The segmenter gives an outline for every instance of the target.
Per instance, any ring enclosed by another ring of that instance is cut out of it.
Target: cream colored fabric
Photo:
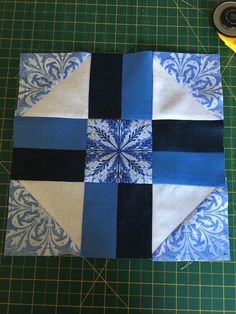
[[[31,108],[25,112],[23,116],[51,117],[78,118],[88,118],[89,87],[90,71],[91,61],[91,57],[90,57],[80,65],[79,68],[74,71],[64,80],[57,85],[45,96],[36,104]]]
[[[70,237],[79,249],[81,246],[81,240],[82,222],[83,210],[84,188],[84,183],[76,182],[65,182],[43,181],[30,181],[20,180],[20,184],[26,188],[26,189],[41,205],[64,230]]]
[[[191,120],[218,120],[218,117],[203,107],[186,89],[176,82],[175,78],[167,73],[155,58],[153,60],[153,120],[164,119],[170,119],[189,120],[191,117]]]
[[[153,207],[152,230],[152,252],[154,252],[159,246],[181,223],[195,210],[197,206],[201,204],[205,199],[216,187],[200,186],[170,185],[162,184],[158,185],[153,185]]]

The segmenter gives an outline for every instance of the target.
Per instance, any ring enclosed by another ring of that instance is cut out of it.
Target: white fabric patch
[[[74,71],[64,80],[55,86],[50,93],[45,96],[34,106],[24,113],[24,116],[41,117],[53,117],[76,118],[88,118],[89,89],[90,71],[91,61],[91,57],[90,57],[80,65],[79,68]]]
[[[189,120],[191,117],[191,120],[218,120],[219,118],[209,111],[202,106],[186,89],[176,82],[175,78],[168,74],[161,66],[156,58],[153,58],[153,120],[170,119]]]
[[[26,188],[26,189],[41,205],[65,231],[70,237],[77,247],[80,249],[81,245],[82,217],[83,215],[84,186],[84,183],[80,182],[66,182],[44,181],[33,181],[19,180],[20,184]]]
[[[153,185],[153,207],[152,220],[152,252],[154,252],[157,248],[190,214],[195,210],[197,206],[201,204],[205,199],[216,187],[201,186],[169,185],[163,184],[157,185]]]

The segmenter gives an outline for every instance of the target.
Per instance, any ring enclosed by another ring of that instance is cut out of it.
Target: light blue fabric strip
[[[117,216],[117,203],[118,185],[109,183],[110,184],[102,183],[97,184],[91,183],[85,183],[85,195],[84,202],[83,221],[82,234],[81,255],[85,257],[96,257],[100,258],[111,257],[116,257],[116,252]]]
[[[207,186],[219,186],[224,185],[225,181],[224,162],[224,153],[193,153],[171,152],[153,152],[153,183],[178,184],[192,185]]]
[[[37,117],[16,117],[14,123],[14,147],[21,148],[29,148],[50,149],[81,150],[86,148],[86,142],[87,120],[85,119],[47,118]]]
[[[153,75],[152,71],[153,53],[151,52],[140,52],[138,53],[127,54],[123,56],[122,79],[122,113],[121,115],[122,119],[152,119],[152,83]]]

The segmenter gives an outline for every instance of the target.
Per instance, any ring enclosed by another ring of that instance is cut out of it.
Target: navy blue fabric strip
[[[98,183],[100,184],[85,183],[85,192],[83,216],[82,238],[81,251],[81,256],[88,257],[102,258],[109,257],[116,257],[116,241],[117,219],[117,197],[118,185],[114,184]]]
[[[14,123],[14,147],[23,148],[57,149],[70,150],[82,150],[86,149],[86,143],[87,121],[86,119],[77,119],[55,118],[29,117],[16,117]]]
[[[152,122],[153,146],[153,151],[176,151],[203,152],[224,152],[223,143],[223,120],[211,121],[201,121],[179,120],[156,120]]]
[[[152,185],[146,184],[119,184],[118,195],[117,229],[117,257],[124,258],[151,258],[152,254],[151,250],[152,236]]]
[[[53,150],[35,149],[17,148],[13,148],[13,159],[12,164],[11,179],[20,180],[30,180],[53,181],[61,181],[84,182],[85,157],[85,151],[67,150]]]
[[[122,54],[93,54],[91,61],[90,81],[89,96],[89,118],[112,119],[117,119],[121,118],[121,94],[122,72]]]
[[[153,52],[137,52],[139,53],[126,54],[123,56],[122,79],[122,119],[152,119],[152,91],[153,87],[152,85],[153,75],[152,71],[153,67],[152,65],[153,61]]]
[[[224,153],[200,153],[178,152],[153,152],[153,183],[170,184],[183,184],[188,185],[211,186],[219,186],[224,185],[225,181],[224,162]]]

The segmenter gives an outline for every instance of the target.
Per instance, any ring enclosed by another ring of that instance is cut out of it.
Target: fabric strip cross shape
[[[155,261],[181,261],[230,260],[228,221],[228,193],[225,175],[223,135],[223,94],[221,81],[219,56],[215,54],[196,54],[146,51],[127,54],[93,54],[85,52],[61,53],[36,53],[22,54],[20,60],[19,96],[14,121],[14,140],[5,249],[5,255],[46,256],[69,255],[102,258],[149,258]]]

